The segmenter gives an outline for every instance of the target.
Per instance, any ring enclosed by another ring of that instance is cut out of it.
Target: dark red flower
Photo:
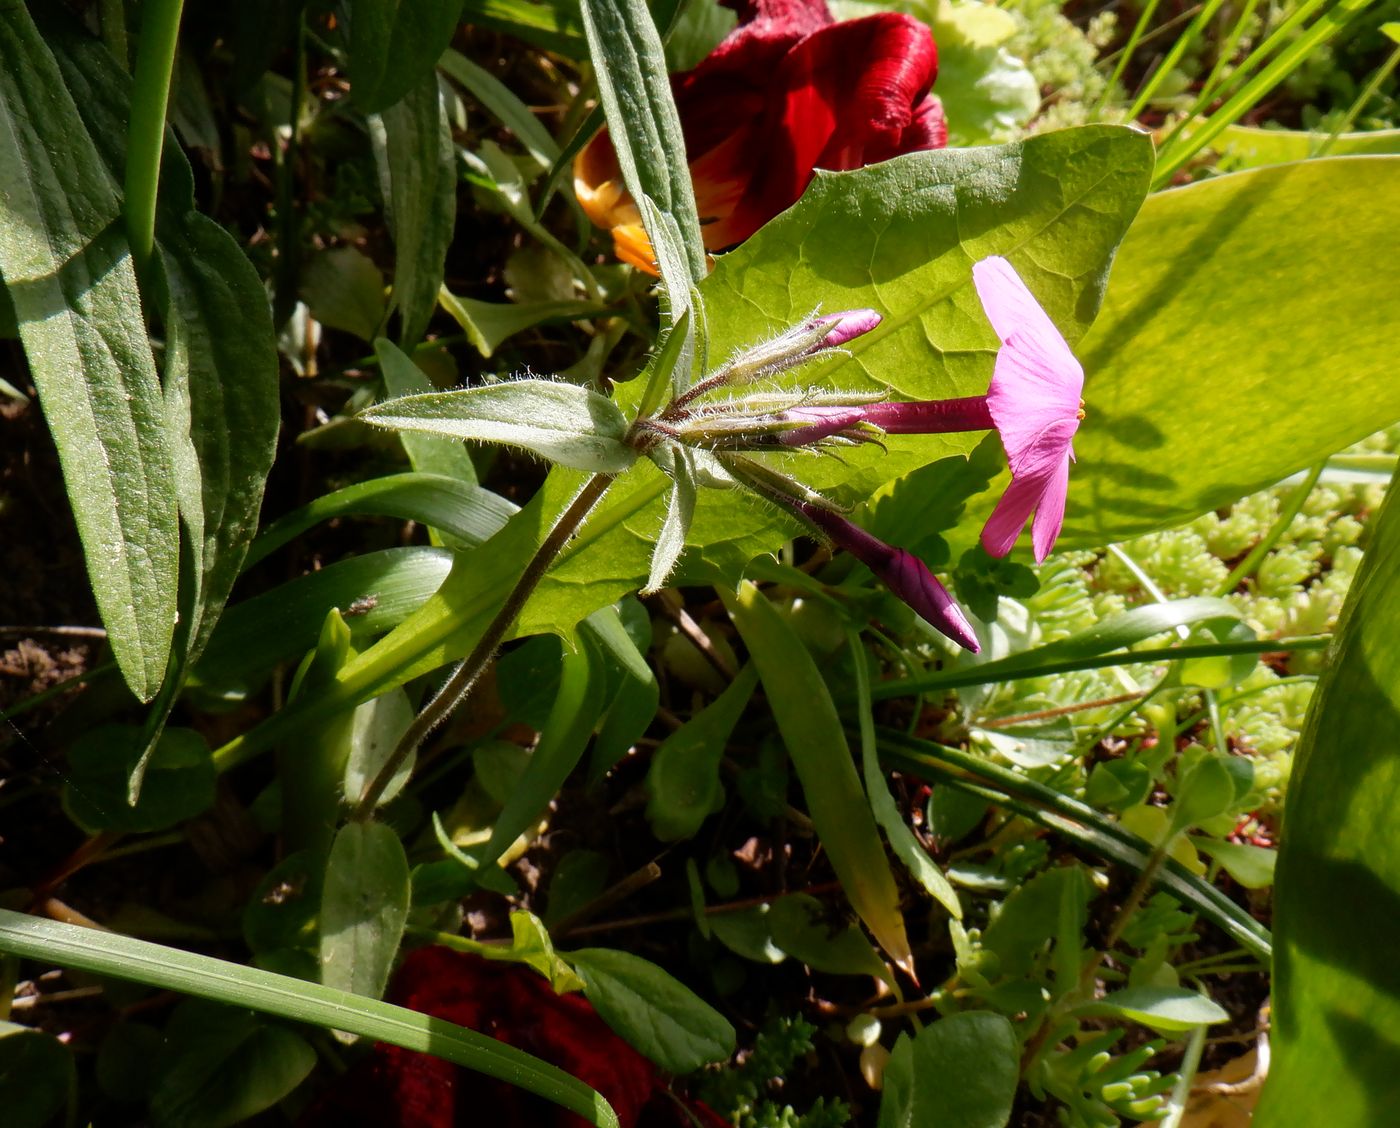
[[[948,137],[940,101],[928,93],[937,72],[937,51],[928,26],[904,14],[884,13],[836,24],[823,0],[727,0],[739,12],[740,24],[693,70],[673,80],[706,248],[717,251],[742,241],[799,198],[817,169],[851,170],[905,153],[943,147]],[[612,230],[618,257],[654,272],[651,253],[635,203],[626,191],[608,134],[603,131],[580,154],[575,163],[575,187],[584,209],[596,224]]]
[[[388,1001],[494,1036],[565,1070],[597,1090],[613,1107],[623,1128],[689,1128],[696,1123],[711,1128],[727,1128],[727,1122],[701,1103],[670,1098],[659,1070],[609,1028],[586,999],[577,994],[557,994],[543,977],[523,966],[492,961],[441,947],[424,947],[409,953],[390,985]],[[382,1044],[375,1046],[368,1062],[354,1069],[306,1112],[298,1128],[578,1128],[588,1124],[580,1117],[523,1090],[429,1055]]]

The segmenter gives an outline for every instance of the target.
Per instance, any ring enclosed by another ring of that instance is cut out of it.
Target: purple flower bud
[[[963,647],[975,653],[981,649],[971,625],[956,602],[920,559],[906,550],[888,545],[829,509],[806,501],[795,501],[797,510],[841,548],[849,552],[869,568],[890,590],[930,624]]]
[[[837,347],[876,328],[882,322],[882,316],[873,309],[857,309],[817,317],[810,323],[811,327],[816,328],[828,325],[834,326],[822,340],[821,347]]]
[[[882,402],[856,406],[810,406],[793,408],[781,413],[782,420],[811,423],[780,434],[779,441],[785,445],[798,446],[814,443],[864,423],[872,424],[888,434],[917,434],[950,433],[991,429],[993,424],[985,395],[951,400],[903,402]]]

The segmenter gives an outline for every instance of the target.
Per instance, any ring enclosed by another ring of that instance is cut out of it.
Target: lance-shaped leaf
[[[449,43],[463,10],[459,0],[414,0],[413,4],[398,0],[352,0],[349,5],[350,27],[350,73],[352,97],[364,112],[377,112],[400,100],[416,82],[431,74],[439,57]]]
[[[664,587],[684,548],[686,538],[694,513],[698,493],[694,461],[689,449],[679,444],[672,444],[666,451],[666,470],[673,482],[665,519],[656,539],[648,580],[641,594],[652,594]]]
[[[122,674],[137,697],[151,699],[164,677],[176,620],[178,534],[174,461],[133,267],[120,226],[117,188],[89,134],[52,55],[22,5],[8,5],[0,26],[0,267],[14,307],[36,387],[58,451],[96,599]]]
[[[800,780],[815,830],[853,907],[891,958],[912,975],[913,959],[899,907],[899,895],[879,833],[859,781],[841,723],[825,681],[801,639],[757,587],[745,581],[733,597],[721,588],[721,594],[756,666],[793,765]]]
[[[635,461],[636,452],[624,442],[629,425],[619,409],[609,399],[577,385],[534,379],[525,379],[484,387],[403,397],[370,407],[359,416],[364,421],[390,429],[519,446],[559,464],[587,471],[616,473],[626,469]]]

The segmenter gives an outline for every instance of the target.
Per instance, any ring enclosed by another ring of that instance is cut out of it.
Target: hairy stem
[[[369,819],[386,787],[409,755],[413,753],[432,729],[445,720],[472,690],[537,586],[568,541],[578,530],[615,479],[615,475],[597,474],[586,483],[548,533],[523,570],[519,579],[473,649],[410,725],[376,775],[366,786],[357,803],[353,818],[362,822]]]

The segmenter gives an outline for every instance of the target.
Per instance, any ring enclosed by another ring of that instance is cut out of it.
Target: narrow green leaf
[[[639,205],[647,197],[674,222],[693,282],[706,277],[707,268],[682,131],[672,94],[661,40],[645,0],[581,0],[580,8],[609,129],[627,188]],[[658,235],[648,227],[655,246]]]
[[[1328,139],[1327,133],[1245,126],[1236,124],[1228,127],[1221,132],[1212,147],[1230,162],[1230,167],[1244,169],[1302,161],[1314,156]],[[1400,155],[1400,129],[1383,129],[1339,134],[1332,142],[1327,154],[1333,157],[1365,155]]]
[[[912,975],[912,956],[899,907],[899,896],[870,807],[862,791],[838,715],[824,680],[799,636],[755,585],[744,581],[735,595],[719,590],[756,667],[803,790],[815,830],[853,907],[891,958]]]
[[[1206,996],[1187,989],[1151,987],[1127,987],[1077,1009],[1074,1013],[1089,1016],[1110,1016],[1126,1018],[1165,1033],[1180,1033],[1198,1026],[1229,1022],[1230,1014]]]
[[[456,161],[447,119],[435,76],[431,71],[418,80],[405,96],[369,120],[380,186],[395,247],[393,303],[400,313],[399,342],[408,348],[421,340],[437,303],[444,273],[446,252],[452,238],[456,215]]]
[[[0,951],[48,963],[141,983],[321,1026],[435,1055],[462,1066],[524,1088],[581,1115],[599,1128],[619,1128],[615,1113],[597,1093],[568,1074],[494,1038],[424,1014],[289,977],[111,933],[63,924],[0,908]]]
[[[458,52],[449,49],[441,57],[438,64],[443,71],[466,88],[487,111],[512,132],[542,169],[548,169],[559,156],[559,147],[527,105],[496,77]]]
[[[545,322],[580,320],[605,314],[608,308],[597,303],[571,300],[524,303],[504,303],[483,301],[454,295],[444,286],[438,296],[443,307],[456,321],[483,357],[490,358],[509,337]]]
[[[165,1031],[165,1050],[151,1104],[152,1122],[159,1128],[222,1128],[241,1123],[278,1103],[303,1081],[316,1064],[317,1053],[298,1032],[270,1023],[249,1011],[222,1007],[199,1000],[187,1000],[177,1007]]]
[[[277,519],[263,529],[251,546],[244,562],[245,570],[319,524],[340,517],[359,515],[383,516],[419,522],[439,531],[456,548],[474,547],[491,538],[517,509],[513,503],[493,492],[452,477],[434,473],[405,473],[373,478],[323,496]]]
[[[726,1019],[662,968],[630,953],[607,949],[585,949],[564,955],[583,981],[585,994],[606,1022],[631,1045],[670,1073],[684,1074],[711,1063],[726,1060],[735,1050],[735,1030]]]
[[[694,460],[688,448],[677,444],[667,450],[672,489],[664,521],[656,537],[648,578],[640,594],[649,595],[661,590],[674,570],[683,550],[694,514],[698,492]]]
[[[22,5],[11,5],[0,25],[0,268],[13,303],[35,384],[57,446],[97,602],[125,680],[137,697],[149,701],[163,681],[176,620],[178,537],[174,461],[135,276],[120,226],[117,187],[96,149],[52,55]]]
[[[403,689],[394,689],[355,708],[350,734],[349,756],[346,760],[343,793],[351,802],[360,795],[369,782],[375,778],[414,719],[416,713]],[[416,762],[416,753],[405,758],[379,797],[379,804],[383,805],[396,796],[408,782]]]
[[[586,59],[588,51],[577,6],[539,3],[528,0],[466,0],[462,18],[468,23],[502,32],[538,47],[576,61]]]
[[[957,892],[914,834],[896,803],[880,767],[870,693],[870,679],[866,652],[858,633],[851,631],[848,635],[848,644],[855,674],[856,692],[862,755],[862,776],[872,811],[895,853],[922,887],[956,919],[962,919],[962,907]]]
[[[452,37],[461,15],[461,0],[349,0],[351,95],[363,113],[380,112],[408,95],[413,86],[432,76],[433,69]]]
[[[200,684],[219,686],[264,677],[277,662],[296,657],[314,646],[328,609],[342,607],[356,640],[372,636],[402,621],[439,588],[453,565],[452,552],[420,545],[369,553],[333,564],[232,607],[220,623],[194,674]]]
[[[625,442],[629,424],[615,404],[597,393],[574,384],[536,379],[520,379],[487,386],[409,396],[373,405],[357,417],[376,426],[437,436],[519,446],[560,464],[594,472],[615,473],[628,468],[636,459],[636,451]]]
[[[410,900],[409,869],[402,842],[392,828],[377,822],[350,822],[338,831],[328,859],[322,894],[320,955],[323,984],[375,999],[382,996],[402,936]]]
[[[1382,1124],[1400,1101],[1400,1075],[1395,1066],[1400,1047],[1400,973],[1400,837],[1396,833],[1396,813],[1400,808],[1400,491],[1392,490],[1375,523],[1370,543],[1345,605],[1332,659],[1319,682],[1293,763],[1274,893],[1277,944],[1273,986],[1273,1063],[1257,1115],[1259,1128],[1321,1124],[1345,1128]]]

